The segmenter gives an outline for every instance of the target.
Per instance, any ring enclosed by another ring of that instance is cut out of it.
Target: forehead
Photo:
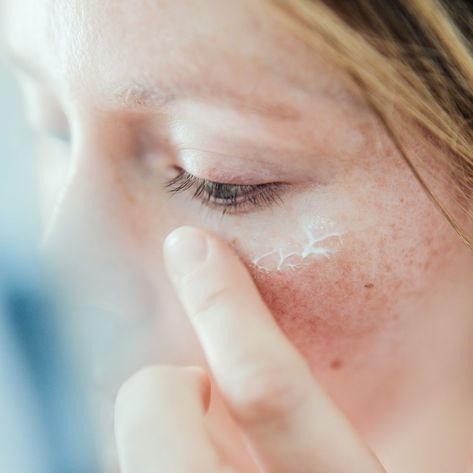
[[[148,86],[172,94],[174,89],[191,89],[195,87],[213,89],[221,86],[265,93],[289,83],[297,83],[301,88],[325,93],[336,88],[331,69],[275,22],[260,2],[237,0],[65,0],[3,0],[2,30],[8,47],[18,56],[25,57],[51,81],[62,86],[66,85],[75,93],[94,94],[94,100],[105,100],[108,95],[117,94],[135,84],[137,91]],[[260,90],[262,82],[268,90]]]

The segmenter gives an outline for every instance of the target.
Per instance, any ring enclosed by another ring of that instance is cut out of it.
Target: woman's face
[[[86,303],[118,312],[127,329],[117,346],[126,345],[127,338],[144,326],[159,360],[201,363],[201,352],[168,284],[161,260],[161,245],[168,231],[185,223],[206,228],[229,242],[245,261],[278,323],[306,357],[317,377],[347,413],[363,427],[396,412],[409,396],[421,402],[434,378],[448,382],[466,363],[465,351],[471,346],[473,295],[469,288],[473,270],[472,257],[427,197],[371,112],[343,74],[292,36],[257,2],[226,0],[175,1],[5,0],[2,30],[6,44],[24,70],[20,74],[31,119],[38,131],[41,150],[40,175],[47,244],[70,262],[69,272]],[[426,160],[436,157],[419,138],[406,135],[412,148]]]

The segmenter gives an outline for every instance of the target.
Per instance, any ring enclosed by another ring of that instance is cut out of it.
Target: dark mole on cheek
[[[339,359],[335,359],[331,361],[330,366],[331,369],[336,370],[340,369],[343,365],[342,361]]]
[[[374,287],[374,284],[372,283],[368,283],[364,285],[365,288],[370,289]]]

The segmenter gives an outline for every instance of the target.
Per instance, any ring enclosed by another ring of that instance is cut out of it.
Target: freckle
[[[374,284],[372,283],[368,283],[364,285],[365,288],[370,289],[374,287]]]
[[[330,366],[333,370],[337,370],[341,368],[342,366],[343,365],[341,360],[337,359],[331,361]]]

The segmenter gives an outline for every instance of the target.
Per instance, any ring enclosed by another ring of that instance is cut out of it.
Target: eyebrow
[[[114,95],[115,99],[129,108],[145,109],[154,108],[159,109],[175,101],[187,98],[192,99],[221,99],[225,104],[230,105],[247,113],[255,113],[264,117],[282,120],[292,121],[296,121],[300,118],[301,114],[299,110],[289,104],[280,102],[272,102],[264,101],[259,97],[245,95],[235,90],[229,88],[215,87],[198,90],[197,88],[189,93],[182,90],[159,88],[137,84],[131,86],[120,88]]]
[[[260,97],[249,97],[229,88],[209,88],[205,91],[197,91],[197,89],[192,93],[162,88],[137,83],[127,86],[118,88],[112,95],[113,101],[130,109],[138,110],[160,109],[173,102],[187,97],[191,99],[196,97],[222,100],[226,103],[246,113],[255,113],[265,118],[276,119],[283,121],[298,121],[301,115],[299,110],[287,103],[262,101]],[[6,55],[10,63],[17,69],[39,81],[44,81],[44,77],[40,70],[17,54],[8,50]]]

